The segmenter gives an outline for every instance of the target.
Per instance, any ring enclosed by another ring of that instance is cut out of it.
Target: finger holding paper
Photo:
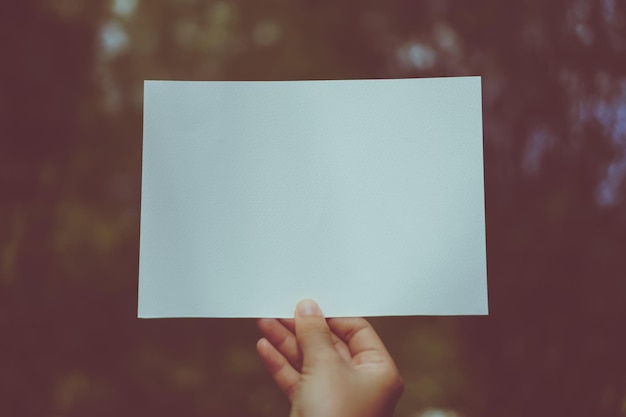
[[[277,385],[287,396],[292,404],[291,416],[309,416],[376,417],[391,416],[401,393],[403,384],[399,372],[377,334],[365,319],[357,318],[340,318],[326,320],[317,304],[309,299],[298,303],[295,316],[295,335],[278,321],[260,320],[259,327],[266,336],[256,344],[260,356]],[[286,357],[291,357],[293,362],[302,364],[301,368],[294,367]],[[297,347],[294,351],[294,337]],[[268,338],[274,341],[275,345],[269,342]]]

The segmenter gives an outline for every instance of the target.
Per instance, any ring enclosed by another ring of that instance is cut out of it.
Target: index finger
[[[333,318],[328,320],[329,326],[332,331],[347,344],[352,356],[356,356],[365,352],[374,352],[380,354],[389,359],[391,358],[384,344],[374,329],[367,320],[360,318]]]

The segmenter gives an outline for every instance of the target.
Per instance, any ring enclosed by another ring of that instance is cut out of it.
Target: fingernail
[[[297,312],[299,316],[321,316],[322,314],[321,310],[317,304],[312,300],[308,299],[302,301],[298,303],[297,308]]]

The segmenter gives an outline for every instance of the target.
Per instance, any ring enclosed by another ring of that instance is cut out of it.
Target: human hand
[[[258,353],[277,385],[288,397],[291,402],[291,417],[391,417],[403,388],[403,383],[399,373],[387,350],[371,325],[364,318],[334,318],[326,320],[316,303],[309,299],[298,303],[294,320],[259,319],[258,326],[264,337],[257,342]]]

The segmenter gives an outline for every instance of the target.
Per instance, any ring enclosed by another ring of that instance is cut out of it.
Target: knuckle
[[[404,389],[404,380],[395,367],[390,369],[389,369],[384,372],[381,378],[381,383],[388,392],[393,393],[401,394]]]
[[[285,394],[288,398],[290,402],[292,402],[296,394],[298,386],[298,383],[294,383],[287,385],[284,390]]]

